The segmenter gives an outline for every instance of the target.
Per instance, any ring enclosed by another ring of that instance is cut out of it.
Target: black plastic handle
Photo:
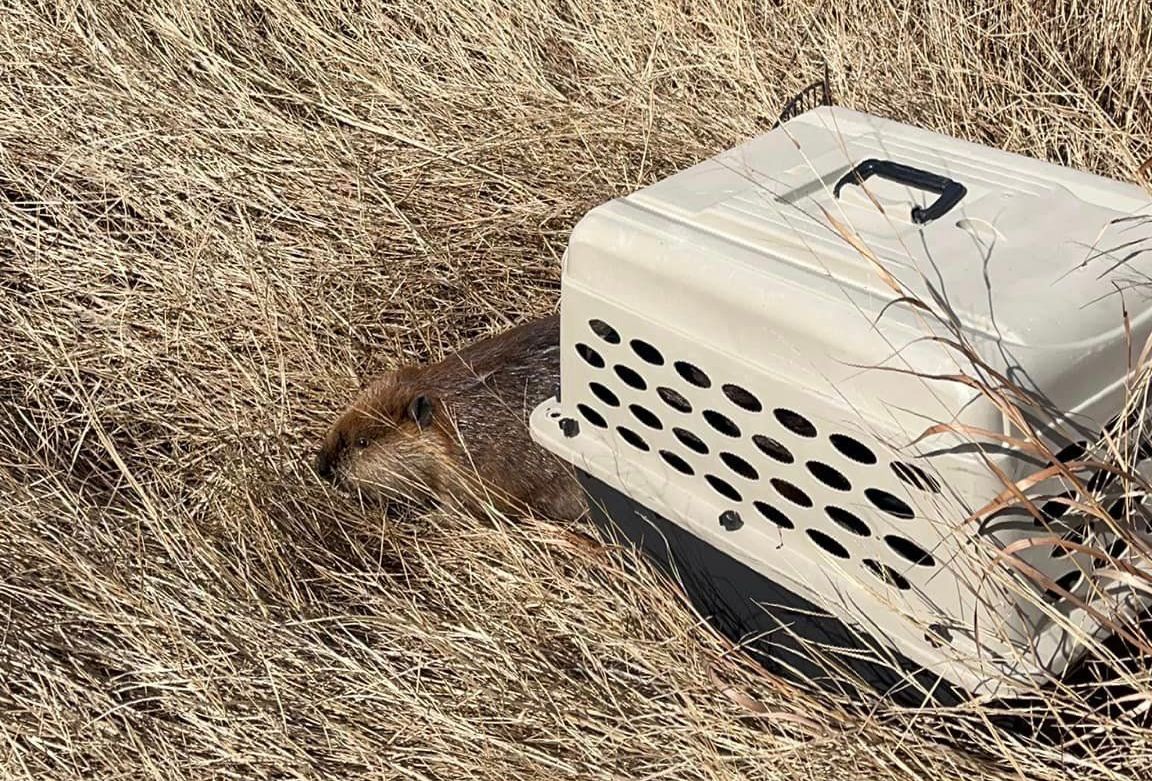
[[[957,204],[965,195],[967,191],[963,185],[946,177],[889,160],[872,159],[864,160],[840,179],[834,187],[833,194],[838,198],[843,185],[851,183],[862,184],[864,180],[873,175],[903,184],[937,193],[939,197],[934,203],[925,208],[914,206],[911,211],[911,218],[914,223],[925,224],[942,216]]]

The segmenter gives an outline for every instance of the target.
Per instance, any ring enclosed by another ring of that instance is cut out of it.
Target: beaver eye
[[[363,449],[368,446],[369,442],[368,438],[364,437],[361,437],[356,440],[356,447],[359,449]]]

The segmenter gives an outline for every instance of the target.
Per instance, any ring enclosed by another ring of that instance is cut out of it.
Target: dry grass
[[[988,729],[978,707],[930,714],[884,709],[866,718],[773,684],[708,633],[647,573],[573,547],[547,524],[512,525],[443,515],[389,519],[328,494],[307,468],[321,429],[366,374],[403,360],[437,355],[464,339],[555,308],[565,234],[584,210],[768,128],[782,104],[828,61],[838,102],[989,144],[1127,179],[1148,155],[1152,5],[1133,2],[861,2],[597,2],[449,3],[259,0],[8,0],[0,5],[0,236],[0,488],[7,499],[0,529],[0,764],[7,778],[490,778],[845,779],[1137,777],[1152,768],[1147,732],[1117,726],[1113,740],[1073,763],[1054,745]],[[966,734],[969,750],[933,740]]]

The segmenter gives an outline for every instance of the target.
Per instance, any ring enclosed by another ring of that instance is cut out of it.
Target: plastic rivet
[[[720,516],[720,523],[723,528],[728,531],[733,531],[737,530],[743,526],[743,522],[739,514],[733,510],[725,510]]]

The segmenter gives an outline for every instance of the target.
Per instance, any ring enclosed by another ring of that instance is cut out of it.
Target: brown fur
[[[559,379],[559,317],[553,316],[525,323],[500,334],[480,340],[437,363],[421,366],[406,366],[376,379],[355,399],[328,431],[316,462],[317,473],[335,484],[384,498],[457,502],[473,509],[489,503],[502,511],[532,510],[557,519],[575,519],[585,512],[585,497],[569,466],[531,440],[526,419],[535,406],[552,396]]]

